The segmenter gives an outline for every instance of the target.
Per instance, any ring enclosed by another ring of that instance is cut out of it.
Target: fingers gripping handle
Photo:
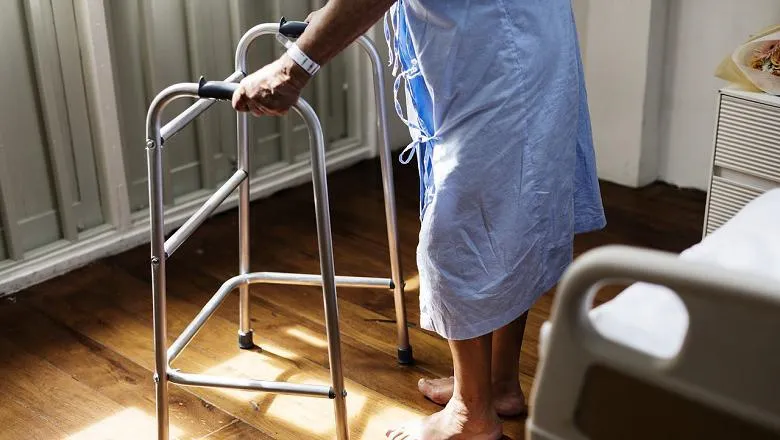
[[[222,100],[232,100],[234,92],[238,89],[239,85],[238,83],[215,81],[206,81],[202,76],[199,82],[198,95],[201,98],[208,98]]]
[[[307,27],[308,23],[304,22],[296,21],[288,21],[282,16],[279,29],[279,33],[284,36],[290,38],[299,38],[303,34]]]
[[[236,83],[216,81],[206,81],[202,76],[199,83],[198,94],[200,98],[206,98],[224,100],[231,100],[235,91],[240,85]],[[282,16],[278,33],[284,37],[297,39],[303,34],[309,23],[298,21],[288,21]]]

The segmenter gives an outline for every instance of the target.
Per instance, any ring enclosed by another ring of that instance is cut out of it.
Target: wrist
[[[305,86],[312,77],[310,74],[299,65],[286,53],[284,53],[279,60],[288,76],[293,83],[301,88]]]

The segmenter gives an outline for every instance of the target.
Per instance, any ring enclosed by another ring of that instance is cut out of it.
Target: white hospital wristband
[[[315,62],[308,57],[295,43],[287,45],[287,55],[297,64],[312,76],[316,74],[320,68],[320,65]]]

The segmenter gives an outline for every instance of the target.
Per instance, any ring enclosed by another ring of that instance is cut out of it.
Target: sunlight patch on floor
[[[335,416],[334,401],[330,399],[295,395],[287,395],[245,390],[214,388],[213,390],[241,406],[250,405],[255,409],[246,421],[258,427],[278,426],[285,435],[292,433],[300,438],[329,439],[335,436]],[[331,386],[330,371],[305,360],[306,355],[287,350],[264,341],[257,341],[263,350],[237,352],[235,356],[202,371],[191,371],[192,373],[298,384]],[[382,439],[387,430],[404,423],[420,418],[424,415],[348,381],[346,400],[349,426],[354,438],[367,439]],[[327,349],[327,338],[301,325],[284,326],[277,331],[318,349]],[[312,351],[299,345],[307,353]],[[231,412],[231,407],[223,408]]]
[[[385,439],[385,434],[388,430],[393,429],[413,421],[421,419],[424,415],[399,407],[392,407],[384,408],[369,416],[362,435],[358,438],[368,440]]]
[[[293,362],[288,363],[272,358],[267,355],[250,351],[242,351],[241,353],[226,361],[202,372],[204,374],[209,375],[240,378],[248,378],[265,381],[272,381],[281,380],[282,375],[291,368],[296,368]],[[226,395],[241,401],[251,401],[266,393],[254,391],[220,388],[213,388]]]
[[[335,413],[332,399],[217,388],[218,392],[241,404],[249,403],[255,408],[258,419],[266,418],[273,420],[271,424],[282,424],[306,438],[332,438],[335,432]],[[279,359],[261,352],[248,351],[240,353],[224,362],[202,372],[202,374],[250,378],[269,381],[282,381],[290,383],[330,386],[330,372],[326,369],[314,371],[302,371],[295,361]],[[391,401],[377,398],[365,393],[365,389],[348,381],[346,402],[350,428],[356,438],[369,439],[383,438],[387,429],[424,416],[400,405],[388,405]],[[286,333],[305,337],[312,335],[294,327],[288,329]],[[267,347],[264,343],[264,348],[278,352],[275,347]]]
[[[270,417],[290,426],[297,431],[309,433],[315,436],[326,438],[328,433],[333,432],[335,424],[333,403],[332,399],[292,395],[286,395],[234,389],[214,388],[220,393],[238,402],[249,402],[258,412],[258,417]],[[279,381],[300,384],[330,386],[330,373],[326,370],[316,375],[300,371],[296,363],[275,359],[262,353],[250,352],[242,352],[232,358],[203,372],[203,374],[247,378],[269,381]],[[361,393],[348,390],[347,409],[351,419],[361,415],[367,400],[366,396]]]
[[[268,358],[269,355],[275,358],[282,359],[289,362],[289,364],[295,365],[295,361],[296,361],[302,358],[298,354],[269,343],[265,341],[262,341],[261,346],[262,351],[261,354],[265,354]]]
[[[322,348],[327,348],[328,344],[327,340],[322,336],[315,333],[305,328],[300,326],[295,326],[287,329],[286,333],[291,336],[296,338],[315,347]]]
[[[406,292],[415,291],[419,290],[420,284],[419,275],[415,275],[405,280],[404,291]]]
[[[155,415],[146,413],[138,408],[130,407],[114,414],[64,439],[67,440],[127,440],[148,439],[157,438],[157,425]],[[177,439],[184,438],[185,432],[171,423],[170,428],[170,439]]]
[[[276,418],[283,422],[291,425],[298,429],[320,436],[334,431],[335,423],[334,405],[332,399],[311,398],[302,396],[286,395],[276,395],[268,408],[266,414]],[[353,419],[363,411],[367,400],[366,396],[352,389],[347,385],[348,394],[346,401],[349,419]],[[321,379],[305,373],[298,373],[289,378],[290,382],[329,386],[331,381]]]

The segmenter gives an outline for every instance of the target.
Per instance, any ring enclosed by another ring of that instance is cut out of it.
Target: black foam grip
[[[303,34],[307,27],[308,23],[304,22],[296,21],[287,21],[283,19],[282,23],[280,24],[279,33],[287,37],[292,38],[298,38]]]
[[[199,97],[204,98],[209,98],[223,100],[231,100],[235,91],[239,86],[239,83],[215,81],[201,81],[198,92]]]

